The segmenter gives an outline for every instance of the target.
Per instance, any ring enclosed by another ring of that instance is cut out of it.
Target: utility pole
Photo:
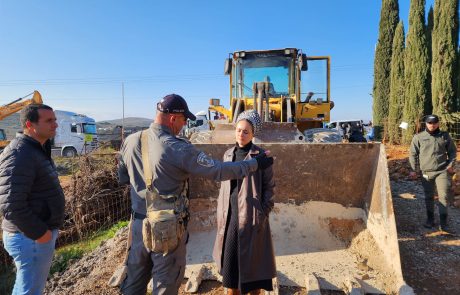
[[[121,138],[121,142],[123,145],[124,139],[124,120],[125,114],[124,105],[125,107],[124,100],[124,84],[122,81],[122,121]]]

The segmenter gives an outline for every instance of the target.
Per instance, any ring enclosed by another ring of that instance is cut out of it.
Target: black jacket
[[[3,217],[2,229],[11,232],[21,232],[31,239],[35,240],[43,236],[48,229],[56,229],[63,225],[65,200],[63,191],[60,185],[55,165],[51,157],[51,150],[49,145],[42,146],[37,140],[25,135],[13,139],[0,156],[0,213]]]

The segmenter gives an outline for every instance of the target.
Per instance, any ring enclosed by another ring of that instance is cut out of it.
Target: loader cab
[[[307,57],[301,50],[293,48],[256,51],[239,51],[232,53],[225,63],[225,74],[230,75],[230,121],[243,111],[250,109],[256,109],[257,89],[262,82],[267,83],[265,88],[269,109],[269,121],[278,122],[295,122],[301,132],[307,128],[321,127],[324,122],[328,122],[330,118],[329,75],[330,66],[329,57]],[[311,93],[310,98],[306,99],[307,93]],[[267,104],[264,100],[263,107]]]

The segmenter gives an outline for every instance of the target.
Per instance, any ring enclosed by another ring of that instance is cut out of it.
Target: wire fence
[[[460,141],[460,122],[455,122],[447,125],[447,130],[450,134],[451,137],[456,141]]]
[[[56,247],[60,247],[87,239],[96,233],[111,226],[121,220],[128,220],[130,215],[131,209],[128,186],[120,186],[118,183],[115,158],[114,153],[100,154],[94,154],[78,157],[77,167],[73,173],[61,180],[66,200],[64,225],[60,230]],[[8,254],[4,249],[1,236],[2,231],[0,228],[0,265],[7,266],[12,263],[11,259]],[[58,168],[61,164],[57,163]]]

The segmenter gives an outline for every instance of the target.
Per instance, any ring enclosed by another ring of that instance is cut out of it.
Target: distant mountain
[[[149,127],[153,120],[153,119],[134,117],[129,117],[124,119],[124,123],[125,127],[129,128],[132,127]],[[115,125],[122,125],[122,119],[116,119],[112,120],[108,120],[97,122],[98,127],[102,127],[110,125],[114,126]]]

